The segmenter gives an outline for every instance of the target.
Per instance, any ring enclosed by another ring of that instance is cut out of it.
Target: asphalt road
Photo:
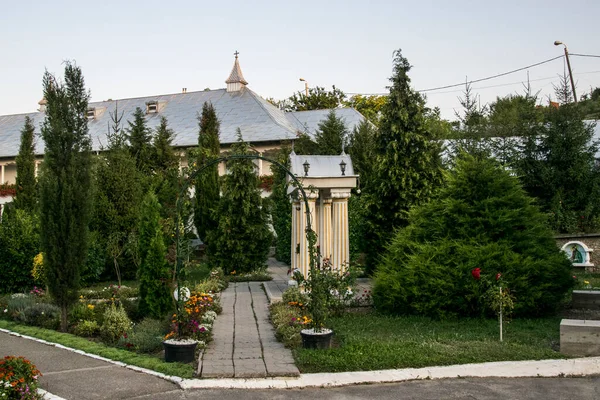
[[[304,399],[393,399],[421,400],[460,399],[478,400],[515,399],[557,400],[569,399],[600,400],[600,377],[586,377],[584,378],[475,378],[436,380],[415,381],[393,384],[364,385],[332,388],[273,390],[236,390],[230,389],[218,390],[173,391],[133,398],[138,399],[177,399],[196,400],[217,399],[221,400],[238,399],[250,400],[259,399],[279,399],[283,400]]]

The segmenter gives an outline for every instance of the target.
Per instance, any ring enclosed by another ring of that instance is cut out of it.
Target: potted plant
[[[329,284],[330,263],[328,259],[323,259],[323,265],[313,265],[310,269],[308,279],[304,281],[304,287],[308,295],[309,300],[307,308],[311,316],[311,320],[309,324],[310,328],[301,330],[302,343],[304,348],[321,349],[327,349],[331,347],[331,339],[333,335],[333,330],[325,327],[326,320],[329,312],[329,298],[331,294]]]
[[[185,304],[190,298],[190,292],[188,288],[178,286],[174,292],[173,296],[177,304],[177,311],[172,320],[173,326],[173,330],[164,337],[163,346],[165,353],[165,362],[177,362],[188,363],[194,361],[196,349],[198,341],[188,336],[187,327],[188,321]]]

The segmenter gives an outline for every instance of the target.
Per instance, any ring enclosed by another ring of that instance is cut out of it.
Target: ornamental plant
[[[180,312],[172,315],[172,330],[165,336],[165,340],[174,339],[192,339],[201,341],[205,341],[210,337],[209,335],[212,327],[210,322],[205,317],[210,311],[214,311],[216,305],[214,296],[210,293],[192,292],[189,298],[183,303],[183,307],[180,307]],[[216,315],[211,313],[210,316]]]
[[[41,396],[37,393],[38,383],[38,378],[42,375],[38,369],[28,360],[23,357],[7,356],[0,360],[0,399],[19,399],[23,400],[36,399],[41,399]]]
[[[493,160],[463,155],[458,160],[453,171],[447,175],[446,185],[434,200],[411,211],[409,226],[397,232],[387,248],[374,279],[373,298],[375,306],[379,310],[399,314],[417,314],[441,318],[459,316],[481,316],[488,313],[484,290],[477,280],[482,274],[482,265],[488,271],[502,274],[502,282],[518,300],[514,305],[515,317],[546,315],[555,311],[561,304],[567,292],[574,284],[569,261],[556,245],[546,217],[522,188],[517,178]],[[471,274],[474,279],[466,279]]]
[[[499,317],[500,341],[503,341],[503,324],[511,314],[515,305],[514,301],[515,299],[508,287],[503,287],[502,274],[499,272],[495,274],[494,278],[490,278],[487,274],[482,277],[481,273],[482,271],[480,267],[472,269],[471,273],[474,279],[480,283],[485,291],[483,295],[485,305]]]

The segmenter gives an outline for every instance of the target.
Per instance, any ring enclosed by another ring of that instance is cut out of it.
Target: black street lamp
[[[340,165],[341,171],[341,175],[344,176],[345,176],[346,165],[347,165],[344,160],[342,160],[339,165]]]
[[[305,175],[306,176],[308,176],[308,173],[310,166],[309,162],[306,159],[305,162],[303,164]]]

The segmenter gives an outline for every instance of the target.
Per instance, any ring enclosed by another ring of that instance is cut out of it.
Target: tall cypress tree
[[[273,177],[273,181],[272,192],[270,196],[270,210],[273,227],[277,236],[275,251],[275,256],[277,260],[290,264],[291,262],[291,227],[292,205],[287,193],[288,185],[286,172],[275,164],[271,164],[271,170]],[[284,146],[278,152],[275,159],[289,168],[289,161],[290,147]]]
[[[219,219],[218,228],[209,234],[209,255],[213,264],[228,273],[234,270],[238,272],[250,272],[263,266],[266,261],[272,237],[267,226],[267,215],[262,203],[261,191],[258,187],[259,180],[255,170],[256,166],[251,159],[237,159],[228,162],[229,174],[224,178],[223,195],[219,203],[218,213]],[[238,127],[238,141],[232,146],[232,153],[236,155],[246,155],[251,154],[247,143],[242,140],[241,133]]]
[[[439,145],[428,131],[424,113],[426,109],[424,98],[410,86],[409,72],[412,67],[398,49],[394,54],[394,65],[389,96],[383,110],[381,124],[375,140],[375,150],[378,159],[373,172],[373,182],[367,194],[367,221],[370,233],[368,238],[367,253],[367,266],[372,271],[378,261],[379,256],[394,230],[406,226],[408,222],[408,212],[411,207],[428,200],[437,186],[442,182],[442,174]]]
[[[42,129],[42,137],[45,143],[45,151],[43,169],[40,179],[40,205],[41,241],[49,291],[53,299],[61,309],[61,330],[66,331],[68,327],[68,307],[77,300],[80,272],[85,264],[88,244],[88,225],[91,207],[91,139],[88,132],[86,112],[88,106],[89,94],[85,89],[83,76],[80,68],[67,61],[65,69],[65,79],[63,84],[47,71],[43,77],[44,96],[47,101],[46,117]]]
[[[218,165],[215,165],[207,169],[196,178],[195,195],[194,221],[199,237],[207,244],[208,233],[215,230],[219,224],[215,213],[219,203],[220,193],[218,169]],[[203,104],[202,114],[199,118],[199,129],[198,146],[196,162],[198,168],[209,161],[219,157],[220,151],[220,147],[219,134],[220,124],[213,106],[209,101]]]
[[[317,144],[316,154],[321,155],[337,155],[342,153],[346,146],[347,129],[343,120],[336,115],[335,110],[331,109],[325,120],[319,123],[317,131],[315,135],[315,140]]]
[[[34,211],[36,207],[36,188],[35,165],[34,142],[34,126],[30,117],[26,115],[24,125],[21,131],[21,140],[19,152],[16,158],[16,166],[17,170],[16,183],[16,196],[14,201],[16,207],[30,213]]]
[[[150,172],[151,166],[151,161],[152,149],[151,145],[152,139],[152,134],[146,123],[144,112],[140,107],[137,107],[134,113],[134,117],[133,121],[128,121],[129,126],[126,130],[127,138],[129,142],[129,149],[131,154],[136,160],[136,164],[139,170],[144,173]]]

